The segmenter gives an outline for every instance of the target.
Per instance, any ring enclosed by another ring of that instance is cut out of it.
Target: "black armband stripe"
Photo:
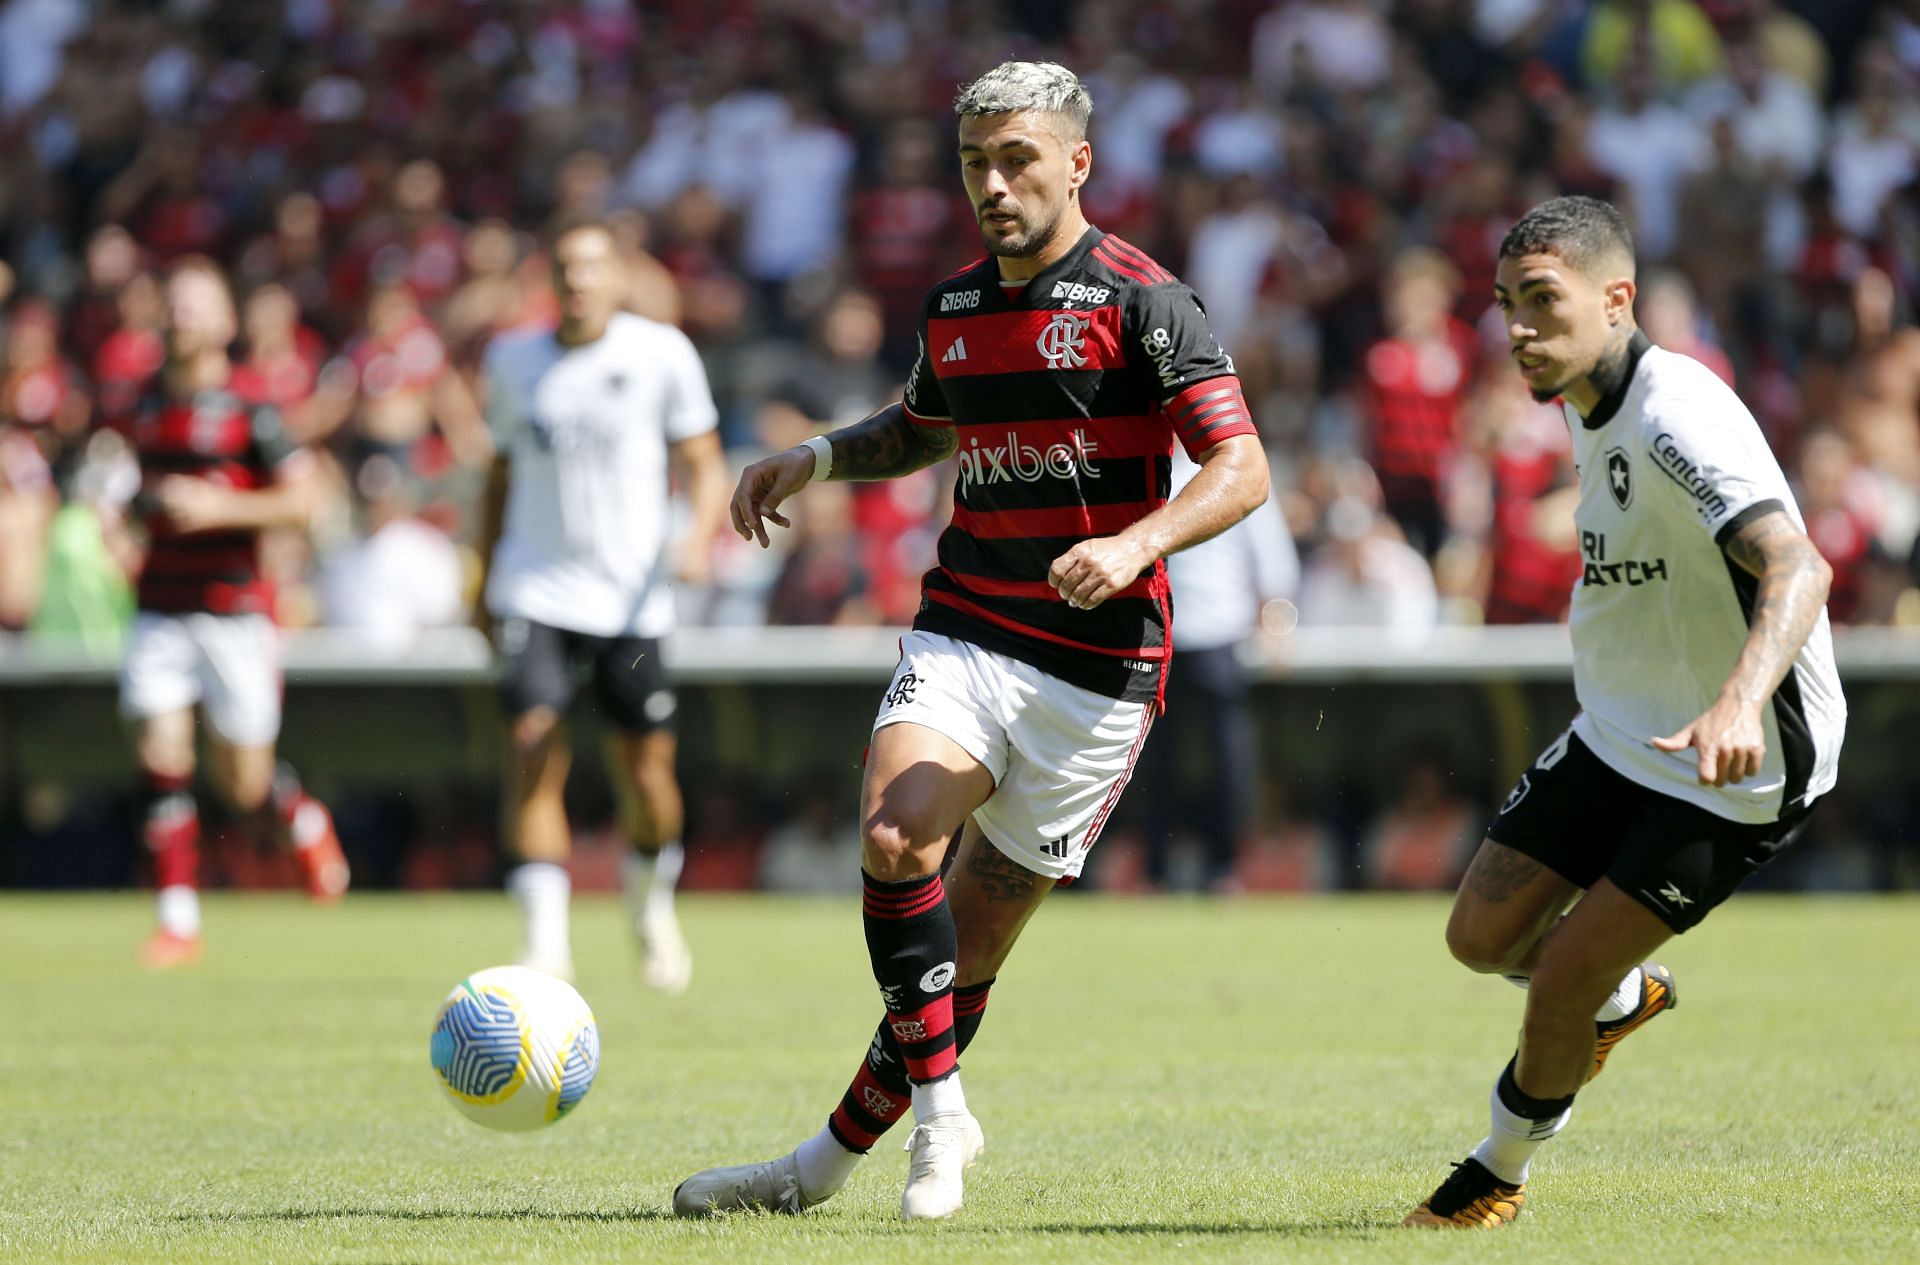
[[[1776,498],[1769,498],[1754,503],[1739,511],[1716,531],[1714,539],[1717,546],[1724,548],[1728,540],[1741,529],[1765,515],[1775,512],[1784,512],[1786,507],[1782,501]]]

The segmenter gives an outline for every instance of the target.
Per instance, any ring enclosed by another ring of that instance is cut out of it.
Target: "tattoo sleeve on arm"
[[[1774,511],[1743,526],[1723,544],[1724,550],[1739,567],[1758,578],[1748,636],[1725,687],[1749,702],[1760,703],[1773,695],[1816,625],[1830,588],[1831,569],[1813,544],[1783,511]]]
[[[829,437],[833,451],[832,480],[880,480],[898,477],[937,463],[957,448],[957,432],[951,427],[920,425],[907,417],[902,404],[891,405],[858,423],[834,432]]]
[[[1034,875],[1007,857],[981,836],[968,858],[968,872],[981,880],[980,885],[991,902],[1028,900],[1032,897],[1035,886]]]

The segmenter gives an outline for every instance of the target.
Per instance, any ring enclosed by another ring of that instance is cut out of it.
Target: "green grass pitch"
[[[1670,949],[1682,1006],[1628,1040],[1535,1168],[1528,1211],[1496,1235],[1401,1231],[1396,1222],[1481,1135],[1489,1086],[1510,1051],[1521,995],[1452,965],[1440,943],[1446,903],[1434,898],[1132,902],[1066,895],[1039,916],[998,985],[965,1080],[989,1144],[956,1222],[913,1226],[898,1221],[903,1129],[886,1139],[838,1199],[807,1216],[678,1223],[663,1212],[674,1183],[694,1168],[772,1156],[818,1126],[854,1067],[878,1014],[854,901],[688,898],[683,908],[698,962],[694,990],[672,1001],[641,990],[619,909],[607,898],[576,903],[575,946],[605,1047],[599,1081],[575,1115],[537,1136],[491,1135],[444,1103],[427,1064],[427,1032],[441,996],[466,973],[509,957],[517,926],[503,896],[357,897],[331,910],[273,897],[208,900],[208,962],[189,972],[145,976],[130,965],[150,913],[146,898],[9,896],[0,903],[0,1258],[9,1261],[1024,1261],[1897,1262],[1920,1258],[1920,901],[1741,898]]]

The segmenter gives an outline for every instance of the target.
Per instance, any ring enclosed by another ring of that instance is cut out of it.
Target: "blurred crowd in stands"
[[[1641,260],[1639,316],[1656,343],[1697,356],[1740,388],[1796,484],[1812,535],[1834,566],[1836,621],[1920,624],[1920,334],[1910,322],[1920,272],[1920,0],[390,0],[0,0],[0,626],[112,642],[141,544],[122,519],[138,472],[107,425],[159,365],[157,272],[190,253],[220,261],[242,307],[244,374],[324,456],[334,506],[314,532],[268,542],[282,624],[350,626],[390,641],[468,617],[476,501],[491,454],[477,365],[490,336],[553,316],[539,229],[558,213],[607,214],[631,266],[633,311],[684,327],[705,358],[737,464],[895,400],[914,351],[916,306],[928,285],[981,252],[951,152],[953,87],[1005,56],[1058,59],[1086,76],[1095,100],[1089,215],[1192,283],[1241,370],[1301,559],[1297,604],[1303,624],[1386,624],[1415,639],[1434,624],[1558,621],[1578,570],[1565,425],[1522,390],[1489,298],[1498,241],[1520,211],[1559,191],[1614,198],[1634,221]],[[770,554],[723,536],[710,589],[682,595],[682,621],[730,624],[905,623],[946,511],[950,478],[937,469],[891,483],[813,487]]]

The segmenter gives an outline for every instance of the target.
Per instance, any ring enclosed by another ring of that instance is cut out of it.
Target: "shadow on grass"
[[[1398,1219],[1349,1218],[1274,1222],[1224,1222],[1202,1223],[1149,1222],[1127,1223],[1074,1223],[1066,1222],[1030,1224],[1020,1228],[1033,1233],[1069,1236],[1210,1237],[1255,1237],[1285,1239],[1367,1239],[1400,1227]]]
[[[542,1221],[560,1223],[614,1224],[673,1220],[668,1210],[642,1209],[627,1211],[558,1211],[535,1209],[495,1210],[332,1208],[235,1212],[175,1213],[169,1219],[177,1222],[230,1223],[309,1222],[335,1220],[389,1220],[422,1222],[443,1221]]]
[[[1310,1240],[1365,1240],[1398,1227],[1398,1220],[1350,1218],[1307,1221],[1181,1223],[1177,1222],[980,1224],[951,1223],[949,1232],[975,1230],[998,1236],[1012,1232],[1066,1236],[1164,1238],[1224,1238],[1241,1237]],[[588,1224],[626,1224],[676,1221],[669,1210],[596,1211],[408,1209],[351,1207],[240,1212],[174,1213],[169,1220],[204,1224],[289,1223],[356,1220],[408,1222],[511,1221]],[[836,1229],[829,1217],[806,1218],[809,1231]],[[876,1228],[865,1223],[841,1227],[868,1234]],[[770,1218],[742,1215],[739,1220],[759,1222]],[[723,1224],[736,1218],[726,1217],[705,1224]]]

